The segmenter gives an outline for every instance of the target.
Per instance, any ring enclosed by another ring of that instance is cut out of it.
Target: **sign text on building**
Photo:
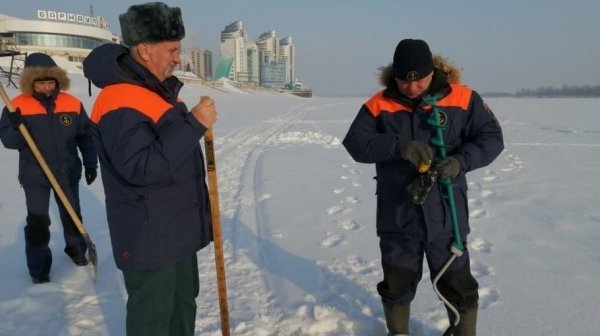
[[[80,24],[90,25],[104,29],[108,29],[108,22],[105,18],[101,17],[94,17],[78,14],[63,12],[47,10],[37,10],[37,15],[38,19],[47,20],[51,20],[69,22]]]

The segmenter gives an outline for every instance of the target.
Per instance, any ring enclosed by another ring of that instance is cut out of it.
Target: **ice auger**
[[[448,176],[444,178],[437,178],[437,182],[442,185],[443,189],[442,193],[443,197],[447,200],[450,211],[452,228],[454,237],[454,243],[449,247],[452,255],[446,262],[433,280],[433,288],[436,294],[456,317],[453,324],[451,323],[449,328],[445,331],[444,336],[453,336],[460,321],[460,313],[442,294],[437,287],[437,283],[457,257],[463,256],[464,246],[461,238],[456,211],[452,181]],[[441,120],[440,108],[437,104],[437,100],[441,97],[438,95],[424,97],[424,102],[432,107],[432,112],[427,121],[433,128],[434,134],[431,139],[431,143],[436,149],[436,156],[434,159],[435,164],[447,157],[446,150],[443,134],[444,126]]]

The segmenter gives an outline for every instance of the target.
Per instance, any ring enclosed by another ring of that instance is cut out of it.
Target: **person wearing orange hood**
[[[0,138],[5,148],[19,150],[19,181],[25,193],[27,212],[25,231],[26,255],[29,272],[34,284],[50,282],[49,275],[52,263],[52,255],[49,247],[50,233],[49,201],[51,189],[50,183],[18,129],[20,123],[26,126],[53,174],[73,207],[81,219],[79,199],[79,182],[82,176],[82,161],[85,168],[85,178],[88,185],[94,181],[97,175],[97,155],[90,131],[89,119],[80,100],[64,91],[69,89],[70,81],[65,70],[59,67],[50,56],[40,53],[32,53],[26,57],[25,65],[20,77],[20,87],[22,94],[14,98],[12,103],[18,111],[11,113],[4,107],[0,121]],[[55,195],[63,228],[66,246],[64,251],[78,267],[87,265],[88,261],[85,256],[87,245],[64,206]],[[81,159],[78,154],[78,148],[81,153]]]

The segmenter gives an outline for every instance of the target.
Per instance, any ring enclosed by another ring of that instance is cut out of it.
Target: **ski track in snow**
[[[350,297],[343,286],[336,287],[335,272],[349,277],[356,273],[378,272],[379,262],[366,262],[355,256],[351,256],[330,269],[315,267],[319,272],[315,292],[317,296],[307,294],[303,302],[292,312],[282,309],[286,303],[285,290],[289,285],[281,277],[270,274],[277,272],[279,257],[273,254],[272,238],[279,235],[273,230],[262,201],[270,198],[269,194],[261,194],[259,182],[263,154],[272,147],[278,149],[297,144],[317,144],[327,147],[340,146],[339,139],[316,132],[288,132],[292,125],[312,123],[301,118],[308,112],[325,106],[307,106],[301,104],[292,107],[286,112],[274,118],[253,123],[216,140],[216,154],[219,164],[219,183],[227,280],[238,291],[228,294],[232,332],[236,335],[302,335],[307,333],[343,329],[351,332],[356,328],[348,317],[341,316],[326,304],[331,300],[361,300]],[[217,292],[214,276],[214,256],[199,257],[199,271],[201,275],[201,284],[207,284],[208,288],[200,291],[210,295],[200,302],[198,309],[197,328],[203,334],[220,334],[217,300],[209,296]],[[345,187],[333,192],[340,197],[339,204],[325,210],[335,218],[336,225],[319,244],[324,248],[333,248],[345,241],[342,232],[360,231],[361,227],[346,215],[353,205],[361,201],[355,196],[345,193]],[[348,188],[360,186],[356,179],[356,172],[348,169]],[[364,316],[372,316],[370,304],[356,303]],[[370,300],[374,295],[366,295],[365,300]],[[278,333],[274,333],[273,326],[277,326]],[[289,253],[282,249],[280,253]]]
[[[232,287],[244,289],[229,294],[231,324],[233,333],[237,335],[271,335],[269,326],[277,325],[283,314],[277,307],[277,299],[270,288],[275,285],[269,282],[269,277],[263,272],[270,260],[262,246],[270,239],[270,229],[262,217],[260,201],[268,198],[268,195],[258,195],[255,180],[260,169],[261,157],[265,149],[296,120],[302,116],[304,112],[302,105],[297,105],[277,117],[264,121],[255,122],[221,138],[216,145],[217,150],[215,154],[219,161],[219,174],[220,202],[223,219],[224,250],[228,282],[236,283]],[[218,315],[201,317],[197,320],[197,327],[204,332],[220,333]],[[199,266],[201,274],[214,274],[214,258],[206,258]],[[207,307],[199,307],[198,312],[218,312],[218,308],[214,306],[215,300],[206,300]],[[214,279],[207,279],[206,283],[212,286],[206,293],[217,293]]]

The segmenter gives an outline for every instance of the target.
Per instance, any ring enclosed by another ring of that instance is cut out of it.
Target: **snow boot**
[[[396,305],[389,303],[384,302],[383,305],[387,328],[390,336],[400,336],[409,334],[410,305],[406,306]]]
[[[453,336],[476,336],[476,328],[477,318],[478,306],[468,309],[465,311],[460,311],[460,321],[453,334]],[[449,318],[451,324],[454,324],[455,319],[455,315],[451,310],[447,309],[448,314]]]
[[[64,251],[71,259],[75,265],[80,266],[84,266],[88,264],[88,260],[85,256],[87,249],[87,245],[83,237],[79,234],[75,235],[69,234],[65,232],[64,236],[66,244]]]
[[[50,282],[50,279],[48,274],[43,274],[39,276],[32,276],[32,282],[35,284],[42,284]]]

